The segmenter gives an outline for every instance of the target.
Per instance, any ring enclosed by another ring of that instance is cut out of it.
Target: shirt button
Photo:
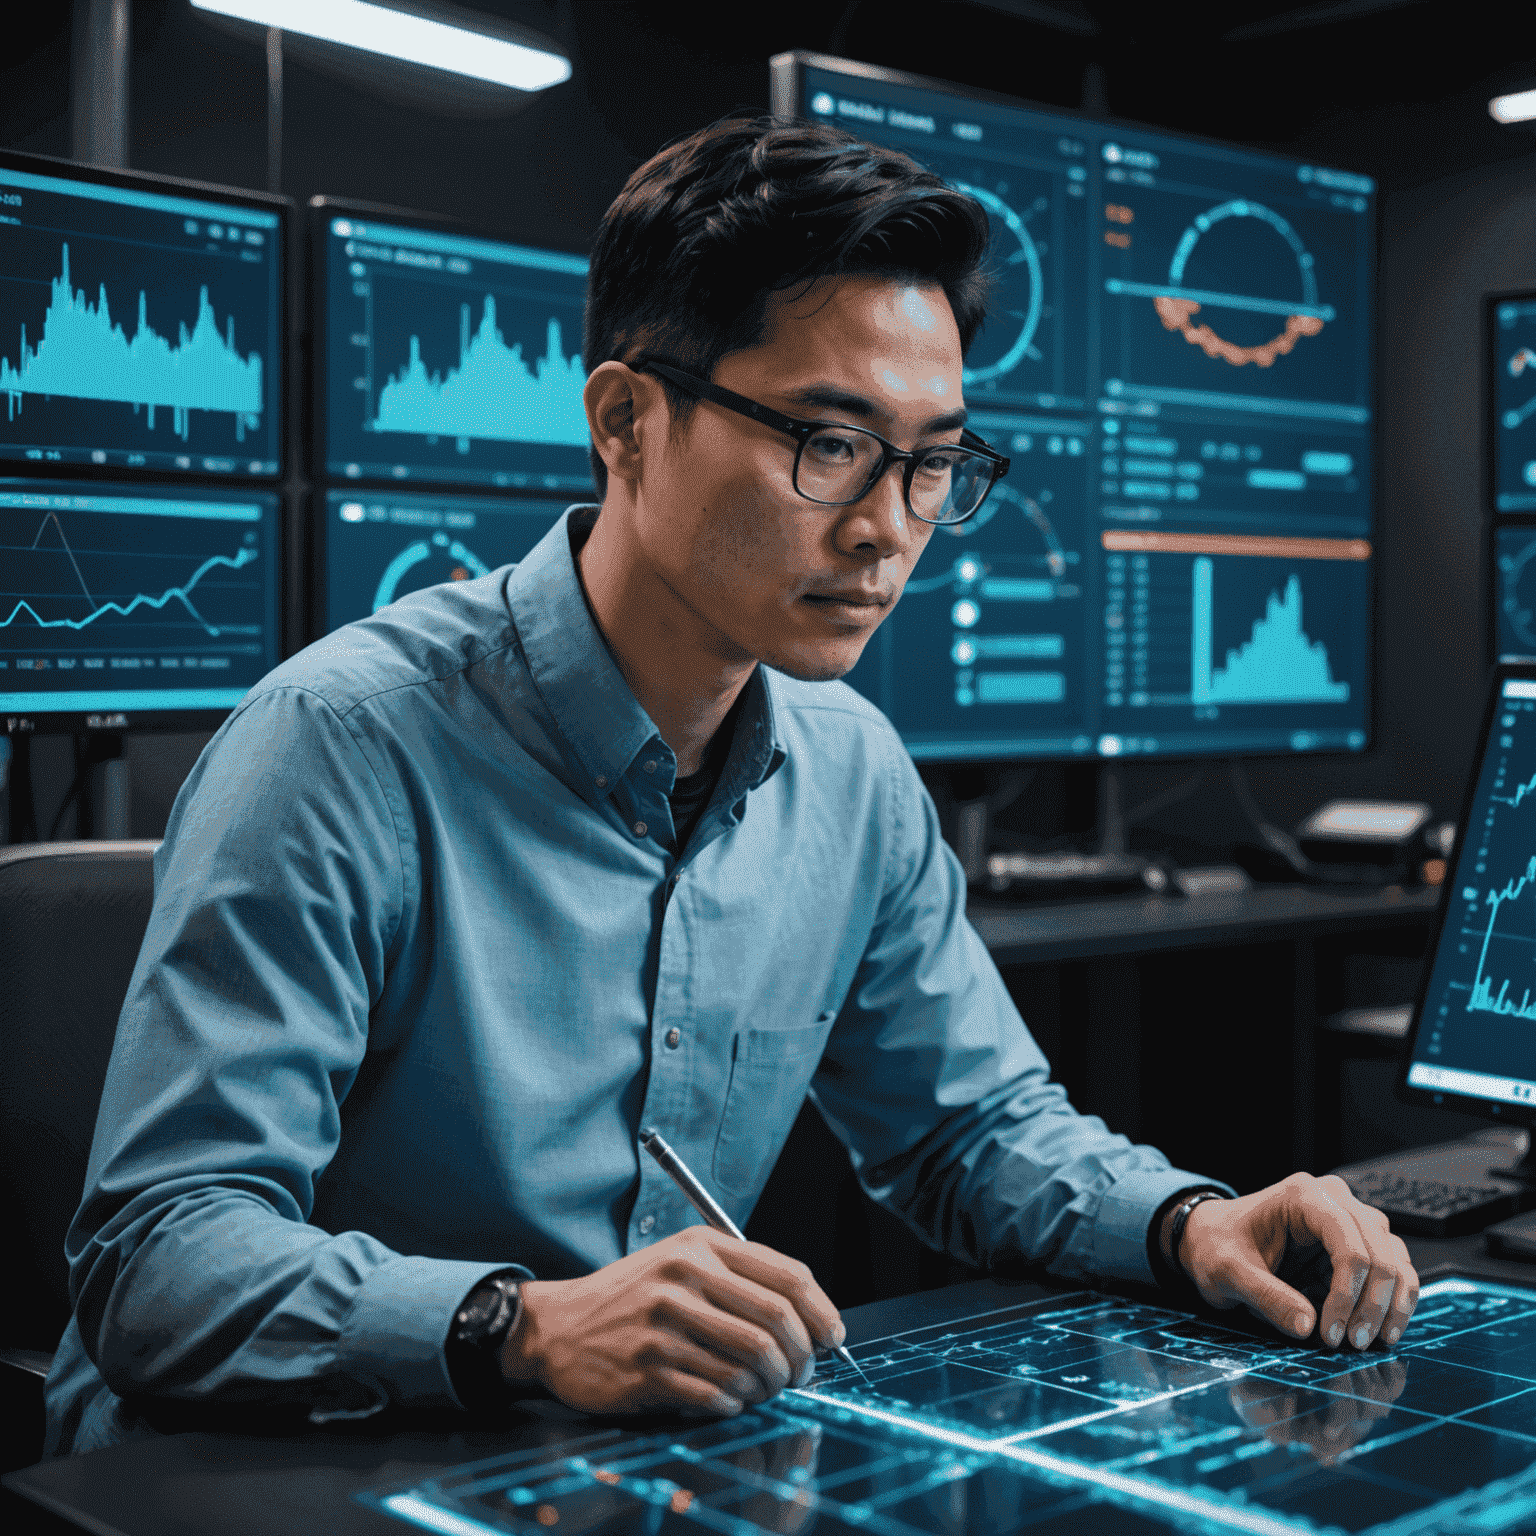
[[[647,832],[647,825],[643,822],[636,822],[633,828],[634,834],[638,837],[644,837]]]
[[[657,770],[658,765],[655,760],[648,760],[643,765],[644,772],[653,773]]]
[[[608,780],[606,775],[600,775],[596,777],[595,782],[598,787],[606,787]]]
[[[668,1030],[665,1036],[665,1043],[668,1048],[675,1049],[679,1046],[681,1039],[681,1034],[679,1029],[673,1027]]]
[[[655,1216],[648,1214],[642,1218],[638,1224],[639,1231],[643,1234],[649,1234],[653,1229],[655,1225]]]

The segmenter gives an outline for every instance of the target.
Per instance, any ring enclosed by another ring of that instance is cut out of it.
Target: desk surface
[[[322,1529],[343,1536],[408,1536],[412,1528],[356,1495],[400,1495],[426,1528],[447,1532],[577,1530],[587,1533],[826,1533],[1045,1532],[1291,1536],[1325,1525],[1381,1533],[1396,1517],[1445,1509],[1492,1536],[1536,1523],[1536,1292],[1472,1291],[1463,1281],[1430,1285],[1417,1322],[1394,1354],[1308,1351],[1239,1325],[1237,1314],[1196,1321],[1144,1300],[989,1280],[848,1311],[850,1346],[874,1379],[868,1390],[840,1365],[802,1394],[784,1393],[771,1408],[714,1426],[631,1421],[620,1430],[543,1403],[473,1429],[456,1420],[276,1437],[183,1433],[28,1469],[7,1482],[97,1532],[257,1536]]]

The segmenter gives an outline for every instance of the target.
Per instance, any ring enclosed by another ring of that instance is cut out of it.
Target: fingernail
[[[845,1343],[847,1335],[845,1326],[841,1322],[837,1322],[833,1331],[833,1340],[836,1345],[840,1346]]]
[[[1297,1313],[1293,1321],[1293,1331],[1302,1336],[1309,1334],[1311,1329],[1310,1319],[1308,1313]]]
[[[1328,1329],[1327,1340],[1330,1347],[1337,1347],[1343,1336],[1344,1329],[1342,1323],[1337,1322]]]
[[[1365,1325],[1361,1325],[1356,1331],[1354,1338],[1354,1343],[1357,1348],[1362,1350],[1366,1348],[1370,1339],[1370,1331]]]
[[[1397,1326],[1392,1326],[1387,1329],[1384,1334],[1385,1341],[1389,1344],[1395,1344],[1400,1335],[1401,1330]]]

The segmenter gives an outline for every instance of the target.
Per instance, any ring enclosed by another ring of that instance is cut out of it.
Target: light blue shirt
[[[934,1245],[981,1266],[1149,1281],[1147,1231],[1159,1205],[1200,1180],[1072,1110],[965,914],[966,885],[907,752],[882,714],[843,683],[806,684],[759,667],[750,680],[715,795],[679,860],[667,800],[677,761],[619,672],[585,602],[574,559],[596,512],[576,508],[516,567],[418,592],[320,641],[264,678],[211,740],[177,799],[156,864],[154,909],[118,1027],[82,1203],[68,1241],[76,1308],[47,1385],[50,1450],[88,1449],[122,1430],[128,1393],[207,1402],[296,1401],[314,1414],[455,1403],[443,1356],[452,1313],[482,1276],[509,1265],[546,1280],[586,1274],[699,1220],[670,1179],[636,1148],[639,1127],[654,1125],[744,1225],[807,1093],[848,1149],[864,1188]]]

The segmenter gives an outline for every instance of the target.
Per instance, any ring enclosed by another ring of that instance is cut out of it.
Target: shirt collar
[[[591,804],[603,800],[647,747],[675,772],[675,759],[620,671],[587,603],[576,565],[576,554],[591,532],[600,508],[575,504],[515,568],[506,581],[506,601],[533,682],[565,740],[585,782],[576,787]],[[722,776],[746,792],[765,781],[787,757],[775,729],[775,715],[763,666],[757,667],[748,681],[732,750]]]

